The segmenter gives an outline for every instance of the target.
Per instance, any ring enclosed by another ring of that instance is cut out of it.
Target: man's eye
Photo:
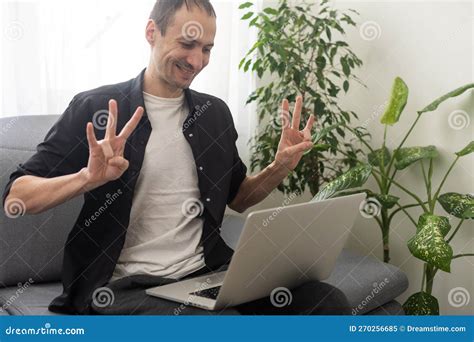
[[[195,46],[193,44],[187,43],[181,43],[182,46],[187,49],[191,49]]]

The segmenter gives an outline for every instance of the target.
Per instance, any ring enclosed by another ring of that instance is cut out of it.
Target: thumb
[[[117,156],[112,158],[108,161],[108,163],[111,167],[112,166],[119,168],[120,170],[124,171],[128,168],[129,164],[129,162],[124,158],[120,156]]]

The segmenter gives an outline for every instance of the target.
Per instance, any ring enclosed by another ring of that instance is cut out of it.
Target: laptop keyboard
[[[213,287],[206,289],[190,293],[192,295],[213,299],[217,299],[221,286],[215,286],[217,287]]]

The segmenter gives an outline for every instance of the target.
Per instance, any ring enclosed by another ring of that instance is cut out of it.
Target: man
[[[33,214],[42,212],[79,195],[84,195],[84,206],[66,242],[63,266],[63,293],[50,304],[50,311],[79,314],[101,313],[130,314],[173,313],[178,304],[144,295],[144,288],[209,272],[229,263],[233,252],[218,235],[226,204],[239,213],[261,201],[296,167],[304,152],[312,148],[311,131],[315,119],[311,115],[304,130],[299,130],[302,98],[297,99],[291,123],[282,116],[283,131],[274,162],[255,176],[247,176],[245,166],[239,157],[235,144],[237,136],[229,109],[219,98],[189,90],[192,80],[208,65],[216,31],[216,15],[208,0],[157,0],[146,27],[146,39],[151,49],[150,64],[136,79],[118,84],[105,86],[78,94],[38,147],[38,152],[13,173],[4,195],[5,209],[13,201],[23,203],[25,213]],[[318,305],[332,299],[335,307],[346,300],[337,290],[316,283],[305,285],[295,292],[295,305],[275,313],[334,313],[335,308],[319,309]],[[240,307],[237,311],[242,313],[274,313],[276,308],[271,306],[266,298]],[[104,306],[97,302],[106,283],[113,292],[114,302]],[[100,117],[108,106],[106,128]],[[281,106],[284,114],[290,110],[286,99]],[[201,309],[187,308],[188,313],[203,313]],[[301,304],[307,300],[311,304],[309,308]]]

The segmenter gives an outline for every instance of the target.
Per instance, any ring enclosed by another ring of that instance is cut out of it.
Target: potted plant
[[[354,69],[361,66],[362,62],[352,51],[349,46],[343,39],[345,26],[356,26],[350,14],[329,8],[326,0],[320,2],[318,11],[316,11],[317,2],[302,3],[298,6],[289,5],[286,0],[280,0],[275,8],[268,7],[259,12],[254,11],[252,2],[244,2],[239,8],[246,11],[241,19],[249,21],[249,26],[258,28],[258,38],[256,42],[241,61],[239,67],[246,72],[255,72],[260,79],[271,79],[252,93],[249,97],[247,103],[257,102],[258,107],[259,127],[263,127],[250,141],[252,153],[250,167],[252,171],[258,168],[262,169],[274,160],[281,133],[281,125],[279,105],[285,97],[292,103],[299,94],[304,96],[304,108],[302,112],[303,125],[313,112],[318,119],[318,132],[313,138],[319,141],[312,150],[305,154],[296,168],[278,188],[283,194],[303,193],[307,186],[314,197],[321,185],[333,179],[354,165],[363,152],[359,145],[346,140],[348,130],[344,127],[349,126],[352,118],[357,118],[356,112],[343,110],[337,103],[341,91],[347,92],[352,81],[360,82],[353,73]],[[368,135],[363,128],[358,127],[359,138],[366,139]],[[289,120],[290,113],[282,113]]]
[[[468,90],[474,88],[474,83],[460,87],[440,97],[418,112],[413,123],[398,145],[392,149],[386,145],[389,127],[397,123],[405,107],[408,97],[408,87],[402,79],[397,77],[394,82],[390,101],[381,120],[385,127],[383,142],[379,149],[373,149],[363,138],[359,139],[369,151],[367,161],[361,162],[355,167],[328,184],[313,199],[319,200],[348,193],[347,189],[360,188],[354,192],[365,191],[369,197],[361,207],[368,214],[375,218],[381,229],[384,248],[384,261],[389,262],[389,235],[392,219],[397,213],[404,212],[416,228],[416,232],[407,244],[409,251],[417,258],[424,261],[421,291],[411,295],[404,304],[406,314],[439,314],[438,300],[432,295],[434,276],[440,271],[449,272],[452,260],[474,254],[454,254],[450,243],[466,220],[474,219],[474,198],[471,194],[442,193],[443,187],[453,168],[460,158],[474,152],[474,140],[455,153],[453,161],[437,187],[433,186],[432,181],[435,169],[433,161],[438,155],[436,146],[428,146],[404,147],[405,143],[424,113],[435,111],[442,102],[462,94]],[[426,192],[423,196],[415,193],[397,181],[397,172],[406,168],[419,166],[420,176],[424,183]],[[398,197],[392,194],[393,187],[400,189],[413,199],[413,203],[401,204]],[[360,189],[370,176],[376,181],[378,190]],[[423,212],[416,220],[406,209],[419,206]],[[436,211],[436,203],[440,204],[446,213],[440,215]],[[457,218],[458,222],[453,230],[450,222],[453,217]],[[355,136],[359,137],[358,132],[352,129]]]

